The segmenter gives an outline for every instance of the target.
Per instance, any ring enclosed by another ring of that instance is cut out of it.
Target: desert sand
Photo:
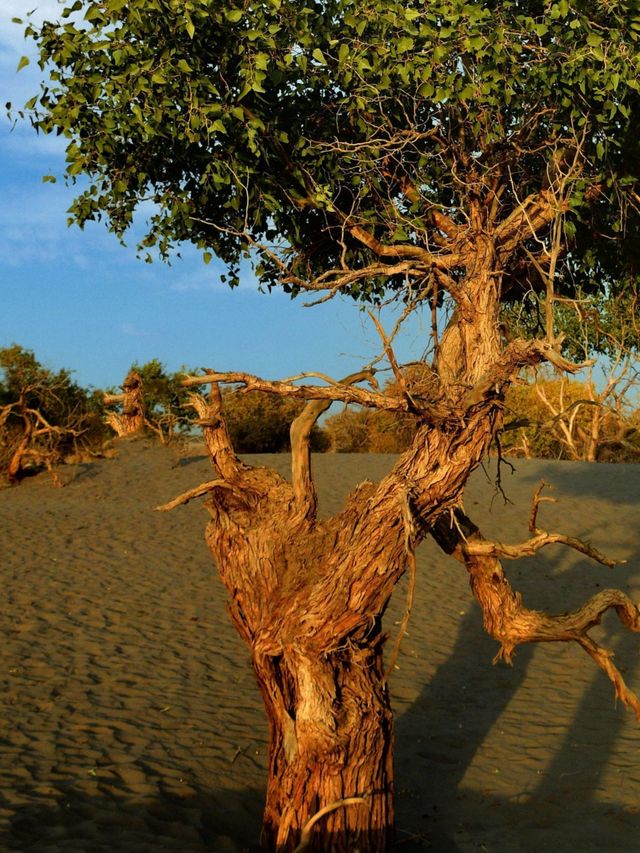
[[[202,537],[207,515],[199,500],[165,515],[152,509],[211,476],[208,462],[196,446],[181,457],[138,440],[119,445],[118,457],[60,469],[65,488],[54,488],[46,473],[0,493],[0,627],[2,639],[0,713],[0,849],[43,852],[242,851],[258,842],[266,754],[266,728],[247,653],[227,620],[225,597]],[[512,668],[491,663],[497,644],[483,634],[479,610],[471,598],[464,569],[427,542],[419,550],[416,602],[391,685],[397,720],[397,797],[398,849],[497,853],[634,850],[640,845],[640,723],[615,700],[607,678],[579,648],[561,644],[520,648]],[[526,539],[530,498],[541,478],[553,483],[559,503],[542,506],[539,523],[548,529],[583,537],[627,564],[609,570],[557,545],[506,568],[529,605],[557,612],[576,606],[600,588],[617,585],[640,600],[640,467],[517,461],[515,473],[501,470],[507,505],[494,488],[495,469],[475,472],[465,498],[466,510],[487,535],[512,543]],[[394,462],[390,456],[328,455],[315,458],[322,513],[339,510],[347,490],[365,478],[378,479]],[[612,648],[630,686],[640,691],[640,636],[626,633],[611,614],[594,634]],[[405,586],[401,583],[386,619],[392,637],[404,607]],[[288,456],[251,458],[287,472]]]

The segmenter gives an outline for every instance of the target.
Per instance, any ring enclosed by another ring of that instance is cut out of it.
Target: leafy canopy
[[[27,27],[27,34],[38,42],[41,67],[51,78],[27,105],[37,129],[67,136],[67,174],[72,181],[85,174],[70,214],[76,224],[103,217],[121,238],[143,202],[152,211],[141,249],[167,257],[182,240],[197,244],[208,263],[214,253],[229,265],[231,286],[237,284],[239,263],[262,246],[257,273],[265,288],[279,284],[294,294],[306,286],[331,289],[339,279],[328,270],[350,270],[337,289],[373,301],[389,289],[403,291],[412,271],[393,272],[394,257],[409,257],[417,245],[437,255],[455,228],[468,228],[479,205],[485,212],[484,227],[505,221],[517,206],[573,163],[564,233],[569,246],[561,273],[569,287],[568,270],[591,269],[593,287],[638,273],[638,256],[619,235],[639,236],[637,220],[623,214],[637,198],[640,157],[640,0],[503,0],[499,2],[360,0],[129,0],[77,1],[65,7],[60,22]],[[515,249],[502,261],[515,280],[527,280],[527,254]],[[384,262],[369,269],[374,254]],[[451,275],[464,273],[464,259]]]

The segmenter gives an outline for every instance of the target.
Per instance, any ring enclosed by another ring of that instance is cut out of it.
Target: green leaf
[[[193,39],[195,32],[195,27],[189,15],[185,13],[186,22],[185,23],[185,28],[190,38]]]
[[[211,261],[213,257],[212,253],[206,250],[203,254],[203,259],[204,263],[208,265]]]
[[[243,15],[243,11],[239,9],[230,9],[225,11],[225,17],[229,22],[234,23],[238,23],[242,19]]]
[[[396,48],[398,53],[403,53],[413,49],[415,45],[415,42],[413,38],[407,36],[403,36],[398,40],[396,44]]]
[[[30,64],[30,60],[28,57],[23,55],[20,59],[16,69],[18,72]]]
[[[318,62],[323,65],[326,65],[326,60],[324,54],[319,48],[315,48],[312,53],[312,57]]]

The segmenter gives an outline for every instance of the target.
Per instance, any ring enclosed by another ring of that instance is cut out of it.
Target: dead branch
[[[393,372],[395,378],[403,395],[410,404],[413,409],[415,409],[415,403],[408,390],[405,378],[399,366],[389,338],[386,334],[382,325],[372,311],[368,311],[367,313],[374,324],[383,344],[383,348]]]
[[[220,389],[217,381],[212,381],[208,400],[197,394],[190,395],[188,404],[194,408],[199,417],[197,423],[203,428],[203,438],[211,460],[224,479],[233,479],[242,471],[248,468],[236,455],[226,424],[222,415],[222,399]],[[190,382],[191,385],[205,383]]]
[[[592,597],[581,607],[571,613],[553,616],[524,607],[521,595],[513,590],[498,559],[503,547],[487,541],[469,518],[458,507],[451,516],[441,516],[432,529],[432,535],[441,548],[466,566],[469,575],[472,592],[482,608],[484,625],[488,633],[500,643],[500,649],[493,662],[503,659],[510,664],[516,646],[523,643],[575,641],[592,657],[613,683],[616,697],[632,709],[640,722],[640,700],[626,685],[619,671],[612,662],[612,653],[598,644],[589,636],[588,631],[599,624],[604,613],[611,608],[615,609],[622,624],[632,632],[640,632],[640,611],[624,592],[614,589],[603,590]],[[584,548],[577,549],[597,559],[593,549],[581,542]],[[598,560],[610,566],[614,561]]]
[[[169,511],[178,506],[186,504],[195,498],[205,495],[217,488],[233,488],[224,480],[220,479],[217,479],[203,483],[191,489],[165,504],[155,507],[153,511],[160,511],[164,512]]]
[[[542,491],[549,485],[543,480],[534,494],[529,519],[529,531],[533,533],[537,531],[537,516],[540,504],[544,502],[551,503],[555,503],[557,502],[555,498],[548,496],[543,496]]]
[[[522,543],[511,545],[486,540],[469,542],[466,547],[467,553],[471,556],[485,556],[504,557],[508,559],[517,559],[534,555],[540,550],[550,544],[562,544],[588,556],[595,561],[610,568],[626,562],[625,560],[612,560],[593,547],[579,539],[556,533],[551,533],[544,531],[537,531],[537,535]]]

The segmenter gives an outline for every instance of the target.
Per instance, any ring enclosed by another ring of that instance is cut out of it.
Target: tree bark
[[[111,412],[107,415],[106,422],[121,438],[136,435],[145,428],[144,391],[142,377],[135,371],[130,371],[123,383],[123,394],[115,395],[108,394],[104,396],[104,405],[122,404],[122,413]]]
[[[323,818],[312,835],[308,849],[336,853],[358,850],[382,853],[390,848],[393,840],[393,723],[382,659],[383,638],[377,629],[366,645],[353,645],[326,657],[308,656],[292,646],[282,655],[253,661],[264,700],[270,728],[269,773],[263,829],[263,843],[266,850],[289,851],[297,848],[305,826],[320,809],[356,797],[363,801],[337,807]]]
[[[270,728],[269,773],[264,821],[264,846],[267,851],[296,851],[305,827],[318,811],[337,803],[314,827],[307,850],[376,853],[390,849],[393,835],[393,725],[382,657],[385,638],[380,625],[385,608],[417,545],[437,517],[456,505],[469,474],[485,454],[500,419],[500,407],[493,399],[470,408],[465,419],[448,421],[439,429],[427,424],[419,430],[412,447],[380,484],[364,483],[347,499],[343,512],[323,522],[315,518],[315,502],[302,495],[308,461],[294,461],[294,486],[269,469],[247,467],[233,453],[215,391],[209,407],[200,402],[201,421],[210,454],[222,476],[174,501],[173,505],[208,490],[206,506],[212,517],[205,536],[230,597],[228,607],[234,623],[250,649]],[[340,805],[340,801],[363,797],[365,802]]]

